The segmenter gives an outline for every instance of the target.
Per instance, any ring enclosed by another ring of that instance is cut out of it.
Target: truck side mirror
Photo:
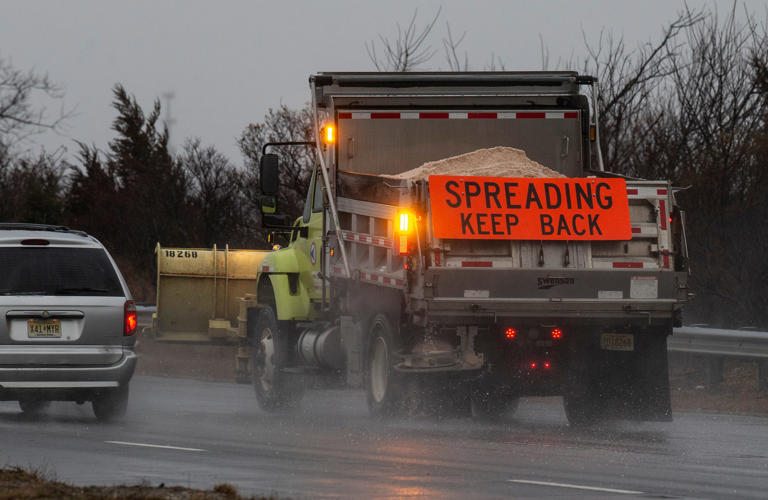
[[[279,184],[278,177],[279,163],[277,154],[266,153],[261,157],[259,169],[259,182],[262,195],[260,197],[260,206],[262,215],[269,214],[275,215],[277,211]],[[269,224],[265,219],[263,223],[265,226]]]
[[[267,153],[262,156],[260,162],[260,185],[262,194],[267,196],[276,197],[279,189],[278,172],[279,166],[278,155],[271,153]]]

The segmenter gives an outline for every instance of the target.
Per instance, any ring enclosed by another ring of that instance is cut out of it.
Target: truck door
[[[307,228],[306,237],[299,231],[295,232],[292,244],[296,250],[299,261],[299,278],[301,285],[307,289],[311,300],[322,300],[322,281],[320,277],[322,253],[322,221],[323,217],[322,180],[316,167],[311,180],[300,225]]]

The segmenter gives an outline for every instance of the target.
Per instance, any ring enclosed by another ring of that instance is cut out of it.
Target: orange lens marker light
[[[326,143],[331,144],[335,142],[335,129],[333,125],[327,125],[325,128],[325,139]]]
[[[400,255],[406,255],[408,252],[408,240],[407,235],[402,234],[404,235],[400,235],[399,239],[399,243],[398,250]]]

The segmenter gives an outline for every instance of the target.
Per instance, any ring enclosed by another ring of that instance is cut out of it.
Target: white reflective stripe
[[[126,442],[120,441],[106,441],[104,443],[121,445],[126,446],[143,447],[164,449],[184,451],[189,451],[202,452],[207,450],[197,448],[181,447],[165,445],[160,445],[145,443]]]
[[[550,482],[526,480],[518,480],[510,479],[508,482],[552,487],[574,489],[610,493],[632,495],[644,495],[645,493],[640,491],[616,489],[610,488],[596,487],[563,483]]]
[[[3,388],[91,388],[114,387],[120,386],[117,381],[12,381],[8,382],[0,382],[0,387]]]
[[[341,113],[343,119],[372,119],[372,114],[377,114],[376,118],[399,119],[404,119],[411,120],[423,118],[438,119],[438,118],[459,119],[468,119],[470,113],[484,115],[480,117],[475,115],[475,118],[492,119],[518,119],[518,112],[499,112],[479,110],[471,111],[456,111],[452,112],[441,110],[426,110],[422,112],[394,112],[379,110],[371,112],[361,112]],[[565,119],[567,114],[577,114],[577,111],[546,112],[536,111],[521,111],[527,119],[539,118],[552,119]],[[384,114],[388,116],[379,116],[379,114]],[[534,113],[538,116],[529,116]]]

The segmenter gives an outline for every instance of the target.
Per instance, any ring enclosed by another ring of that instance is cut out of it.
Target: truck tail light
[[[544,369],[550,369],[551,367],[551,363],[549,361],[545,361],[543,365]]]
[[[563,334],[562,330],[558,328],[554,328],[551,332],[551,338],[554,340],[558,340],[562,339],[563,335]]]
[[[516,330],[514,328],[510,327],[505,330],[505,338],[509,340],[511,340],[515,338],[517,334]]]
[[[124,336],[130,336],[136,333],[137,325],[137,316],[135,302],[132,300],[127,300],[124,305]]]

